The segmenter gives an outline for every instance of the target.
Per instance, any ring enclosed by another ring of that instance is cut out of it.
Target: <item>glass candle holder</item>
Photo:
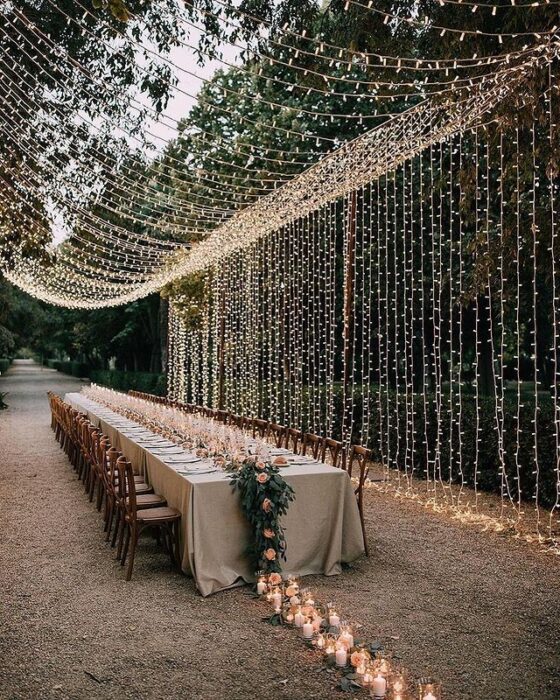
[[[418,696],[419,700],[441,700],[441,684],[436,680],[432,678],[427,678],[419,680],[418,689],[419,693]]]
[[[405,671],[401,670],[397,670],[390,675],[389,682],[388,695],[387,693],[388,700],[410,700],[409,683]]]

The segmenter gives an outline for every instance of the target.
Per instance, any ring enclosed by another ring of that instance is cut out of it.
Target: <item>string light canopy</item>
[[[273,156],[268,150],[266,158],[277,166],[277,174],[267,162],[266,170],[238,165],[239,149],[224,149],[224,157],[210,156],[210,162],[218,166],[231,162],[232,172],[186,169],[177,152],[169,151],[163,159],[150,160],[141,153],[122,159],[96,145],[105,137],[111,140],[115,127],[108,120],[101,124],[83,115],[77,124],[64,122],[64,112],[55,107],[47,113],[40,110],[43,97],[32,92],[33,75],[23,67],[16,78],[7,69],[1,73],[2,85],[16,103],[32,108],[35,132],[42,136],[34,139],[31,129],[5,113],[0,114],[0,126],[8,152],[24,153],[24,160],[8,173],[3,200],[7,206],[44,214],[42,222],[33,225],[45,239],[53,223],[38,204],[47,199],[54,211],[64,212],[66,225],[73,233],[50,257],[49,265],[25,258],[24,251],[12,250],[6,275],[29,292],[56,304],[89,308],[127,302],[158,290],[170,281],[213,264],[305,212],[313,210],[329,199],[336,199],[377,173],[382,173],[427,144],[475,123],[490,111],[535,65],[552,59],[556,44],[546,43],[536,48],[509,55],[492,71],[453,85],[435,83],[435,96],[321,158],[321,148],[304,160],[294,161],[295,153]],[[31,64],[51,75],[61,95],[86,77],[92,85],[85,91],[113,99],[112,87],[65,54],[20,10],[6,13],[13,34],[2,32],[7,42],[17,40]],[[335,115],[320,111],[313,115],[362,120],[362,114]],[[0,45],[0,68],[9,67],[9,54]],[[301,137],[317,145],[326,140],[317,135],[301,133]],[[131,96],[126,104],[137,116],[141,105]],[[125,138],[139,148],[142,140],[130,130]],[[81,20],[64,16],[83,31],[92,33]],[[245,101],[263,105],[259,95],[244,94]],[[91,182],[110,182],[110,197],[103,186],[95,190]],[[51,155],[44,143],[52,143],[58,135],[57,147]],[[79,132],[85,130],[89,138],[81,149]],[[196,241],[192,247],[180,244],[181,236]],[[268,108],[283,109],[283,105],[267,101]],[[306,171],[311,158],[319,162]],[[36,43],[29,47],[29,31]],[[57,65],[50,67],[56,52]],[[123,142],[114,141],[117,151]],[[76,170],[83,180],[76,181]],[[182,125],[174,124],[178,134]],[[189,139],[189,147],[198,142]]]

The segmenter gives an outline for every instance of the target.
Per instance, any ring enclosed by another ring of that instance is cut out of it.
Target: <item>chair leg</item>
[[[135,528],[130,537],[131,543],[131,547],[126,577],[127,582],[131,580],[134,562],[136,546],[138,541],[139,533]]]
[[[128,552],[131,534],[130,530],[131,530],[130,526],[125,528],[124,545],[121,560],[121,565],[124,566]]]
[[[105,491],[103,482],[100,478],[98,481],[97,497],[96,502],[96,508],[99,513],[102,509],[102,506],[104,494],[104,490]]]
[[[116,508],[116,519],[115,528],[111,542],[111,547],[114,548],[121,531],[125,524],[124,519],[124,515],[121,508]]]
[[[180,548],[179,526],[180,521],[177,520],[172,523],[173,543],[174,553],[175,565],[178,571],[181,571]]]
[[[363,536],[365,554],[368,558],[370,554],[369,552],[369,548],[366,531],[363,510],[363,503],[360,498],[358,504],[359,512],[362,530]]]
[[[106,541],[109,542],[111,535],[111,531],[114,517],[115,505],[114,497],[112,497],[109,506],[109,510],[105,528],[106,532]]]

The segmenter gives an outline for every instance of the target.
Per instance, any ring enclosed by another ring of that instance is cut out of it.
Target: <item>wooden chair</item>
[[[295,454],[299,454],[300,447],[300,443],[303,437],[303,435],[301,431],[295,428],[289,428],[286,432],[286,438],[285,447],[292,450]]]
[[[118,532],[119,511],[122,507],[120,500],[119,484],[118,459],[123,456],[119,451],[112,447],[107,452],[107,469],[108,473],[107,482],[107,497],[106,495],[107,506],[105,522],[106,542],[111,538],[111,533],[114,521],[116,523],[115,532],[113,533],[112,546],[115,546]],[[136,484],[136,495],[153,494],[153,489],[143,481],[142,477],[138,476],[133,477]]]
[[[272,441],[277,448],[283,447],[286,437],[286,427],[276,423],[271,423],[268,424],[266,431],[266,438]]]
[[[268,427],[268,421],[263,419],[254,418],[252,421],[252,432],[253,438],[259,437],[265,439]]]
[[[305,456],[309,453],[315,460],[319,460],[323,450],[324,438],[312,433],[304,433],[301,448],[301,454]]]
[[[119,458],[117,462],[120,490],[120,496],[123,506],[123,516],[122,539],[119,543],[118,555],[120,555],[121,565],[124,566],[128,555],[129,559],[126,577],[127,582],[131,579],[138,540],[143,530],[147,527],[156,527],[164,536],[164,540],[173,563],[179,568],[180,564],[179,545],[179,524],[181,516],[179,511],[168,506],[138,509],[136,488],[132,466],[125,458]]]
[[[345,466],[343,443],[331,438],[324,438],[320,459],[324,463],[328,463],[337,468],[344,468]]]
[[[349,456],[347,462],[347,472],[352,479],[353,472],[357,472],[356,477],[357,485],[355,489],[355,494],[357,499],[363,535],[366,556],[369,556],[369,550],[365,528],[363,508],[363,491],[365,482],[369,472],[369,466],[372,460],[372,455],[371,450],[361,446],[353,445],[350,449]]]
[[[224,410],[220,409],[215,411],[215,419],[225,424],[227,424],[229,420],[230,412],[226,410]]]

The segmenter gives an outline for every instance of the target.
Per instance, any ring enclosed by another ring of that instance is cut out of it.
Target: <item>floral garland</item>
[[[240,492],[242,509],[253,530],[253,542],[248,551],[256,571],[260,571],[266,574],[282,572],[280,560],[285,560],[286,544],[283,528],[279,519],[287,513],[290,504],[294,499],[294,491],[281,475],[278,467],[273,464],[263,455],[253,455],[249,454],[241,463],[234,461],[231,468],[232,474],[230,484]]]

